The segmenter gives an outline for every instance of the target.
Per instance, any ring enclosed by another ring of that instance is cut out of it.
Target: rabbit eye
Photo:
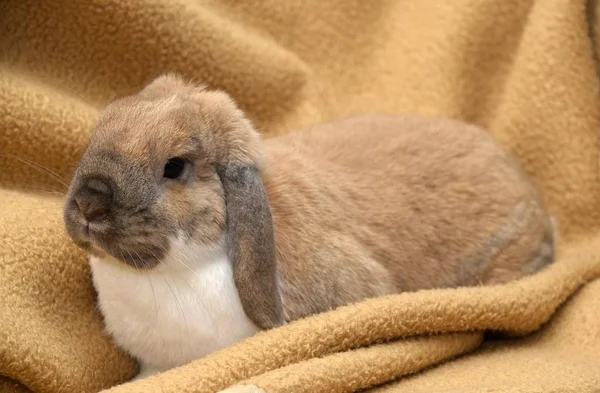
[[[176,179],[180,177],[183,173],[185,168],[185,164],[186,162],[184,158],[178,157],[173,158],[169,159],[164,168],[164,172],[163,177],[170,179]]]

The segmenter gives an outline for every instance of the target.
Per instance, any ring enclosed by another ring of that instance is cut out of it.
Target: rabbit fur
[[[100,116],[87,149],[77,167],[65,203],[65,228],[75,243],[89,252],[93,278],[106,327],[118,345],[140,360],[142,377],[190,362],[267,329],[368,298],[407,291],[448,287],[502,284],[539,271],[554,260],[555,236],[552,221],[534,184],[506,151],[482,128],[451,119],[416,116],[367,115],[345,118],[264,140],[228,94],[192,84],[172,74],[156,78],[140,92],[111,102]],[[165,165],[174,165],[176,178],[168,178]]]

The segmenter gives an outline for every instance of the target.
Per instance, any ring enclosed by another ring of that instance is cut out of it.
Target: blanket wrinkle
[[[248,393],[257,387],[264,391],[325,393],[330,391],[331,381],[340,379],[348,382],[338,391],[347,392],[354,392],[397,377],[414,373],[431,364],[447,360],[472,350],[481,343],[482,335],[478,333],[461,333],[452,335],[445,335],[415,338],[343,352],[320,358],[314,358],[253,377],[232,388],[226,389],[220,393],[230,393],[238,391],[243,385]],[[363,378],[355,378],[357,374],[364,373],[364,363],[369,365],[370,373]],[[338,364],[335,369],[328,367],[332,363]]]
[[[0,163],[4,170],[0,172],[0,393],[134,393],[198,393],[351,392],[366,389],[373,392],[595,392],[600,384],[600,306],[600,175],[599,170],[600,88],[598,22],[600,7],[596,0],[455,0],[451,2],[403,0],[307,0],[302,2],[213,0],[134,0],[126,1],[6,0],[0,3]],[[102,107],[115,98],[135,91],[159,74],[173,72],[232,94],[266,138],[313,124],[361,113],[415,114],[454,117],[482,125],[514,155],[539,188],[559,227],[558,262],[531,277],[502,286],[427,290],[372,299],[295,322],[251,338],[192,363],[141,381],[127,382],[137,373],[136,361],[118,349],[104,331],[85,255],[70,242],[62,222],[62,205],[67,185]],[[488,338],[489,331],[500,333],[501,339]]]

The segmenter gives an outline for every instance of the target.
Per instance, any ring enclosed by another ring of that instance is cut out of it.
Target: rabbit
[[[173,73],[159,76],[137,92],[109,103],[99,116],[86,149],[74,171],[64,206],[65,228],[75,244],[89,253],[92,278],[106,329],[117,345],[137,359],[140,367],[139,379],[183,365],[259,333],[304,318],[373,297],[427,289],[503,284],[534,273],[555,261],[555,228],[537,188],[514,159],[485,129],[455,119],[414,115],[355,115],[265,139],[228,93],[190,82]]]

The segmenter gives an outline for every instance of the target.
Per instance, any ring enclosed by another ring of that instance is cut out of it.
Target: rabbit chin
[[[232,267],[227,255],[223,241],[211,246],[202,245],[179,236],[170,240],[170,250],[159,265],[150,270],[137,270],[111,259],[92,256],[90,260],[94,285],[98,293],[99,307],[103,315],[107,332],[113,337],[116,344],[139,360],[141,368],[140,376],[146,376],[185,364],[240,341],[257,333],[260,329],[256,327],[244,313],[233,278]]]

